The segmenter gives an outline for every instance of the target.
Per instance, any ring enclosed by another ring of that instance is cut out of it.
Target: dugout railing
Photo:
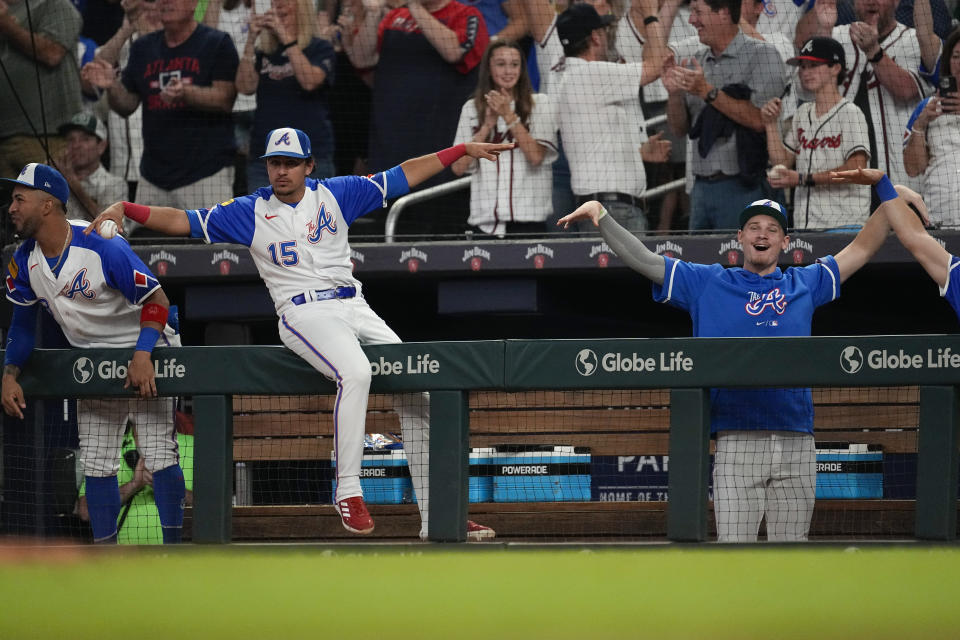
[[[429,391],[431,408],[431,541],[464,542],[468,502],[469,392],[480,390],[519,391],[535,390],[670,389],[669,498],[667,505],[667,538],[672,541],[702,542],[708,538],[709,394],[710,387],[836,386],[849,387],[919,385],[916,497],[914,532],[917,539],[950,540],[956,539],[960,413],[956,384],[960,384],[960,335],[789,338],[546,340],[411,343],[364,347],[374,371],[372,393]],[[194,465],[203,472],[195,475],[192,541],[199,543],[225,543],[231,541],[233,490],[233,394],[301,395],[333,392],[333,385],[284,347],[185,347],[155,350],[159,391],[166,396],[192,396],[195,422]],[[36,350],[20,379],[28,399],[124,395],[115,368],[126,363],[129,351],[112,349]]]

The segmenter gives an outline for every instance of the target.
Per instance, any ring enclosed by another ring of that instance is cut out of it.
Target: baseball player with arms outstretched
[[[363,535],[372,532],[375,524],[364,503],[359,479],[371,369],[360,343],[400,343],[400,339],[369,306],[361,294],[361,284],[352,276],[348,230],[353,221],[430,178],[464,155],[495,161],[500,151],[511,149],[514,144],[467,143],[407,161],[391,169],[369,177],[346,176],[320,181],[308,177],[314,165],[309,137],[298,129],[282,128],[268,133],[265,158],[270,184],[249,195],[205,209],[187,211],[165,207],[150,207],[124,202],[114,204],[98,216],[85,231],[89,233],[109,220],[122,227],[125,217],[165,234],[201,238],[210,243],[225,242],[247,245],[276,306],[282,343],[338,385],[334,413],[334,449],[337,477],[335,504],[346,530]],[[421,538],[427,538],[429,517],[428,457],[429,421],[425,394],[399,395],[396,406],[401,422],[405,449],[421,516]],[[468,539],[491,538],[492,530],[468,521]]]
[[[144,465],[153,473],[155,494],[165,543],[180,542],[185,488],[174,432],[174,399],[157,397],[152,351],[155,345],[180,345],[179,338],[167,322],[169,302],[155,277],[123,239],[83,234],[87,221],[67,221],[64,207],[69,195],[68,183],[58,171],[46,165],[33,163],[25,166],[16,180],[4,180],[15,185],[9,212],[13,225],[24,240],[9,263],[6,276],[6,297],[15,305],[5,353],[1,401],[6,414],[21,419],[26,405],[23,391],[17,379],[34,346],[38,306],[50,313],[71,345],[78,348],[134,348],[124,388],[133,388],[140,399],[82,399],[78,401],[78,432],[86,480],[88,507],[95,543],[115,543],[121,502],[117,480],[122,439],[128,421],[132,421],[143,438]]]
[[[784,206],[769,200],[754,201],[740,213],[737,239],[743,249],[744,267],[736,268],[690,263],[655,254],[608,215],[598,201],[588,202],[558,222],[564,225],[588,219],[598,226],[609,247],[631,268],[653,281],[653,298],[691,313],[694,336],[717,337],[809,336],[814,309],[839,297],[841,284],[869,260],[885,240],[889,229],[883,216],[872,216],[854,240],[835,256],[827,256],[806,267],[778,268],[779,259],[789,244]],[[808,534],[815,496],[815,451],[811,389],[744,389],[720,388],[711,390],[711,431],[717,442],[714,469],[714,504],[719,542],[756,542],[761,519],[766,516],[769,541],[804,540]]]

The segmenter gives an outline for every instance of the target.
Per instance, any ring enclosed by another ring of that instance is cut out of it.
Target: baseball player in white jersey
[[[817,36],[806,41],[799,54],[786,62],[800,68],[799,78],[804,87],[814,93],[815,101],[801,104],[783,141],[780,136],[780,121],[781,101],[778,97],[768,101],[761,110],[764,122],[770,159],[778,167],[767,177],[774,189],[795,187],[794,226],[799,229],[826,228],[864,224],[870,209],[870,191],[866,186],[831,183],[830,172],[866,167],[869,157],[869,144],[866,120],[858,107],[838,93],[838,83],[844,79],[845,55],[842,47],[835,39]]]
[[[69,189],[63,175],[47,165],[30,163],[13,182],[13,200],[9,210],[11,221],[24,240],[9,263],[5,280],[7,297],[15,306],[6,348],[2,388],[2,406],[8,415],[22,419],[26,406],[23,391],[17,379],[34,346],[37,315],[40,306],[54,318],[73,348],[134,348],[123,388],[133,387],[140,399],[82,399],[78,401],[78,430],[91,524],[95,542],[116,542],[117,520],[121,507],[117,477],[122,437],[128,421],[134,422],[143,440],[142,451],[147,469],[153,473],[155,495],[165,543],[179,542],[183,516],[184,484],[174,432],[174,400],[156,397],[155,373],[151,353],[155,345],[179,345],[179,337],[167,323],[169,303],[159,283],[122,237],[107,238],[82,233],[87,221],[68,221],[64,215]],[[94,375],[78,363],[81,375]]]
[[[512,144],[466,143],[409,161],[370,177],[346,176],[320,181],[305,177],[314,169],[309,137],[298,129],[282,128],[269,132],[265,156],[270,184],[251,195],[224,202],[211,208],[190,211],[117,202],[102,213],[87,227],[87,234],[109,219],[122,227],[125,216],[162,233],[247,245],[276,306],[282,343],[338,385],[334,413],[334,450],[337,478],[335,505],[347,530],[360,534],[372,533],[375,524],[364,503],[359,479],[371,369],[360,343],[399,343],[400,339],[363,299],[360,282],[353,278],[347,234],[353,221],[436,174],[464,155],[495,161],[500,151],[513,148]],[[425,394],[402,395],[395,406],[401,421],[404,445],[421,516],[421,538],[427,537],[429,508],[428,459],[429,420]],[[468,521],[469,539],[492,538],[493,530]]]

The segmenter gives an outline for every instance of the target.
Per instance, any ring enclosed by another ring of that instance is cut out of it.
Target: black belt
[[[301,305],[307,302],[347,298],[352,298],[356,295],[357,291],[355,286],[343,286],[331,289],[307,291],[292,297],[291,302],[295,305]]]
[[[695,180],[701,180],[709,182],[714,182],[739,177],[735,175],[724,174],[723,172],[718,172],[708,175],[695,175]]]
[[[579,205],[592,200],[596,200],[602,202],[614,201],[639,206],[641,198],[633,195],[619,192],[597,192],[589,194],[576,196]]]

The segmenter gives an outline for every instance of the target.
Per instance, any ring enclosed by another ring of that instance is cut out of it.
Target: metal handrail
[[[470,175],[403,196],[393,204],[388,213],[385,224],[385,242],[390,243],[394,242],[394,236],[398,218],[405,208],[410,205],[470,187],[471,179]]]
[[[458,179],[403,196],[396,201],[389,210],[385,224],[385,242],[390,243],[395,242],[395,232],[399,217],[408,206],[467,188],[471,182],[471,176],[465,176]],[[682,178],[646,191],[643,196],[646,199],[657,197],[665,193],[681,188],[686,184]],[[665,113],[648,119],[644,123],[647,129],[667,121]]]

